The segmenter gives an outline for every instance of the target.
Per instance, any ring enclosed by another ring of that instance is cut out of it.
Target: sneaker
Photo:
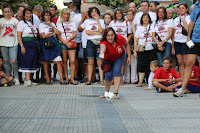
[[[16,85],[20,85],[19,79],[14,79],[15,86]]]
[[[156,88],[156,90],[159,94],[161,91],[161,89],[160,88]]]
[[[27,81],[24,81],[24,86],[29,87],[31,86],[31,80]]]
[[[37,86],[37,83],[33,82],[31,82],[32,87],[33,86]]]
[[[187,91],[185,89],[184,91],[181,87],[177,92],[172,95],[175,97],[182,97],[185,92]]]

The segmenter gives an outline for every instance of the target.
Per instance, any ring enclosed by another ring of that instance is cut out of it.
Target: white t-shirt
[[[155,31],[159,36],[161,39],[161,40],[165,40],[169,33],[169,28],[173,28],[174,27],[173,24],[173,20],[171,19],[167,19],[169,20],[159,21],[156,23],[156,22],[152,25],[154,25]],[[167,42],[172,43],[171,37]]]
[[[20,21],[17,27],[17,30],[18,32],[22,32],[22,37],[34,37],[35,34],[35,37],[37,37],[37,31],[36,26],[31,23],[30,21],[25,21],[29,24],[27,25],[23,20],[21,21]],[[33,34],[34,32],[34,35]]]
[[[86,21],[86,26],[85,30],[93,31],[94,32],[98,31],[98,25],[95,19],[91,19],[91,18],[87,20]],[[102,36],[103,35],[94,35],[92,36],[88,36],[87,40],[88,39],[99,39],[100,38],[101,40]],[[103,29],[105,29],[105,27],[104,20],[100,19],[99,20],[100,24]]]
[[[53,27],[49,26],[51,25],[43,22],[41,24],[40,22],[39,28],[39,32],[40,34],[43,33],[46,35],[51,34],[54,32]],[[52,22],[50,23],[57,29],[54,23]]]
[[[75,22],[77,29],[81,21],[82,17],[82,15],[80,13],[70,12],[70,17],[73,22]],[[81,34],[78,30],[77,33],[75,40],[76,40],[76,43],[81,43]]]
[[[130,34],[131,34],[131,28],[130,24],[126,21],[120,22],[122,21],[116,21],[116,23],[113,21],[111,21],[109,25],[109,27],[111,27],[115,30],[116,34],[120,34],[121,35],[127,40],[127,33]]]
[[[174,35],[174,40],[175,42],[186,43],[187,37],[188,36],[183,35],[182,32],[182,28],[181,25],[182,25],[183,27],[183,24],[181,20],[181,24],[180,26],[180,17],[176,17],[174,20],[174,28],[176,31]],[[185,20],[188,25],[190,22],[190,15],[189,15],[185,17]]]
[[[1,31],[0,36],[0,46],[10,47],[18,45],[17,33],[16,30],[17,32],[17,28],[16,26],[19,22],[16,18],[12,18],[10,21],[6,21],[3,17],[2,19],[1,17],[0,22]]]
[[[66,39],[71,37],[72,36],[74,31],[77,31],[77,28],[75,22],[66,22],[60,23],[61,22],[57,23],[57,28],[60,32],[61,30],[61,36],[63,40],[67,40]],[[75,39],[74,39],[70,41],[75,41]],[[63,25],[65,29],[65,30],[64,32]]]
[[[86,20],[80,25],[84,30],[83,30],[81,39],[82,41],[82,47],[85,48],[86,48],[88,35],[87,35],[85,31],[86,25],[88,19]]]
[[[133,23],[136,24],[136,30],[139,25],[140,27],[140,21],[143,14],[143,12],[138,12],[135,17]],[[156,13],[149,11],[149,14],[152,22],[155,22],[157,18]]]
[[[148,31],[147,43],[145,47],[145,50],[150,50],[154,49],[152,46],[152,32],[155,32],[154,26],[152,23],[150,29],[149,28],[149,24],[148,26],[145,31],[145,27],[141,26],[138,27],[136,31],[135,36],[137,38],[139,38],[138,44],[139,46],[139,44],[144,45],[146,40],[146,37],[144,33],[146,30],[146,34]]]
[[[33,14],[33,24],[37,27],[35,28],[39,29],[39,25],[41,22],[37,15]]]

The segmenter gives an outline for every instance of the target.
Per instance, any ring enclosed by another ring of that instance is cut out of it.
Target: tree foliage
[[[114,9],[118,7],[120,7],[124,10],[127,10],[127,6],[130,2],[134,2],[139,5],[142,0],[95,0],[97,3],[101,5],[101,4],[104,5],[108,6],[109,7]],[[126,1],[128,2],[125,2]]]
[[[48,6],[54,3],[53,0],[2,0],[1,2],[0,0],[0,5],[1,5],[6,2],[6,3],[10,4],[11,7],[15,14],[17,12],[18,8],[22,2],[24,2],[28,3],[30,8],[33,9],[35,5],[41,5],[44,9],[48,9],[50,7]]]

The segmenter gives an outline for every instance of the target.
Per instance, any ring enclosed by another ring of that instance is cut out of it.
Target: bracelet
[[[24,47],[23,45],[21,46],[20,44],[21,48]]]

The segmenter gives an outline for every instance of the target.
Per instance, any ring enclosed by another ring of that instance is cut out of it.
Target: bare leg
[[[89,60],[88,58],[88,82],[85,84],[88,85],[86,84],[92,81],[91,80],[93,70],[94,62],[94,58],[90,58]]]
[[[138,87],[142,87],[143,79],[144,81],[145,73],[143,72],[139,72],[139,81],[137,85],[135,86]]]
[[[61,61],[57,61],[56,63],[57,65],[57,69],[59,73],[61,83],[62,82],[64,82],[63,77],[63,72],[62,68]]]
[[[77,84],[77,81],[76,83],[74,79],[75,71],[75,61],[76,51],[74,50],[69,50],[68,53],[69,58],[70,62],[70,67],[71,77],[71,81],[73,84]]]
[[[44,61],[44,65],[42,66],[44,66],[44,70],[46,78],[46,83],[50,82],[49,73],[49,63],[46,61]]]
[[[100,81],[101,82],[103,82],[104,78],[103,76],[104,74],[103,70],[101,69],[102,59],[97,59],[97,64],[99,69]]]
[[[64,73],[66,81],[67,83],[69,81],[68,77],[68,73],[67,62],[67,55],[68,51],[64,50],[62,51],[63,55],[63,62],[64,66],[63,70],[64,68]]]
[[[157,81],[154,81],[153,84],[156,88],[158,88],[162,89],[166,91],[173,92],[173,88],[174,90],[177,86],[181,85],[181,82],[179,82],[170,86],[167,87]]]
[[[118,94],[118,90],[120,85],[121,77],[114,77],[114,89],[115,99],[119,99],[120,97],[121,96],[117,95]]]

